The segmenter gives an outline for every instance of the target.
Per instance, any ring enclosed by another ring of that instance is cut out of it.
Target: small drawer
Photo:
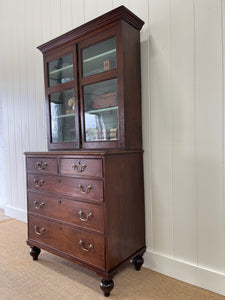
[[[53,222],[48,220],[44,218],[39,217],[29,216],[28,221],[28,229],[29,239],[39,242],[63,252],[83,261],[90,264],[102,269],[105,269],[104,239],[102,236],[90,233],[75,229],[71,227],[57,222]]]
[[[27,164],[27,172],[40,173],[44,173],[57,174],[57,159],[55,158],[44,158],[36,157],[34,158],[27,158],[26,162]]]
[[[63,158],[61,159],[60,160],[60,173],[63,175],[74,175],[85,176],[102,177],[102,160],[100,159],[87,159],[67,158]]]
[[[36,213],[56,219],[77,225],[93,230],[104,232],[103,205],[98,205],[77,201],[66,199],[62,197],[58,197],[48,196],[33,192],[28,192],[28,211],[31,212]]]
[[[62,195],[66,195],[70,196],[77,197],[83,200],[93,200],[103,202],[103,184],[102,180],[91,180],[82,178],[62,177],[55,176],[51,175],[33,174],[28,174],[28,189],[31,189],[40,191],[57,193]]]

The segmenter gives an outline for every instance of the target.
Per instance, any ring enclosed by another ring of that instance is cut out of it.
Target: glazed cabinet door
[[[76,47],[72,46],[57,52],[57,55],[52,54],[45,57],[44,61],[45,63],[45,74],[46,96],[47,117],[48,133],[48,144],[49,150],[60,149],[70,149],[79,148],[79,113],[78,94],[77,71],[77,62]]]
[[[82,147],[87,149],[100,148],[122,148],[124,143],[123,136],[123,108],[122,85],[122,71],[121,66],[122,48],[120,40],[121,36],[120,27],[114,27],[78,44],[79,58],[79,75],[80,87],[81,119],[82,141]]]

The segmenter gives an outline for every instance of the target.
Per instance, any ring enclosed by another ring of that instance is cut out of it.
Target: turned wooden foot
[[[100,283],[100,288],[103,290],[104,294],[105,297],[109,297],[110,295],[110,293],[114,286],[114,284],[113,280],[106,280],[102,279]]]
[[[33,258],[33,260],[38,260],[38,257],[41,251],[38,247],[32,246],[30,248],[30,254]]]
[[[144,262],[144,260],[142,256],[139,255],[137,256],[133,259],[131,261],[134,265],[136,270],[138,271],[140,270],[142,265]]]

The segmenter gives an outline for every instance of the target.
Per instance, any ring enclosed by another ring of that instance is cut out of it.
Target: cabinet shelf
[[[73,64],[66,66],[59,69],[54,70],[49,73],[50,75],[58,73],[58,72],[63,71],[68,69],[72,69],[73,68]]]
[[[110,50],[106,52],[100,54],[89,58],[83,60],[83,64],[84,63],[96,60],[96,59],[101,58],[108,55],[116,52],[116,49],[111,49],[113,50]]]
[[[118,106],[113,106],[115,107],[110,107],[98,109],[87,111],[85,112],[91,114],[106,112],[116,110],[118,110]]]
[[[71,117],[75,117],[75,113],[71,114],[69,114],[57,115],[56,118],[62,118]]]

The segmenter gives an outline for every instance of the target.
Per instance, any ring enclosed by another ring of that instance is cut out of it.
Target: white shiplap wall
[[[147,251],[145,255],[145,265],[155,270],[225,295],[225,180],[225,151],[224,109],[225,29],[225,0],[91,0],[19,0],[10,0],[6,1],[0,0],[0,36],[1,44],[0,67],[0,97],[2,109],[2,121],[4,133],[4,157],[5,165],[0,180],[5,183],[6,213],[19,219],[26,220],[25,164],[23,151],[47,151],[42,54],[35,47],[122,4],[126,6],[145,21],[141,34],[141,53],[144,156]]]
[[[4,175],[4,143],[3,139],[0,139],[0,163],[2,175],[1,177],[0,194],[0,209],[4,208],[5,202],[5,192]],[[1,94],[0,95],[0,135],[2,138],[3,134],[3,111],[2,107]]]

